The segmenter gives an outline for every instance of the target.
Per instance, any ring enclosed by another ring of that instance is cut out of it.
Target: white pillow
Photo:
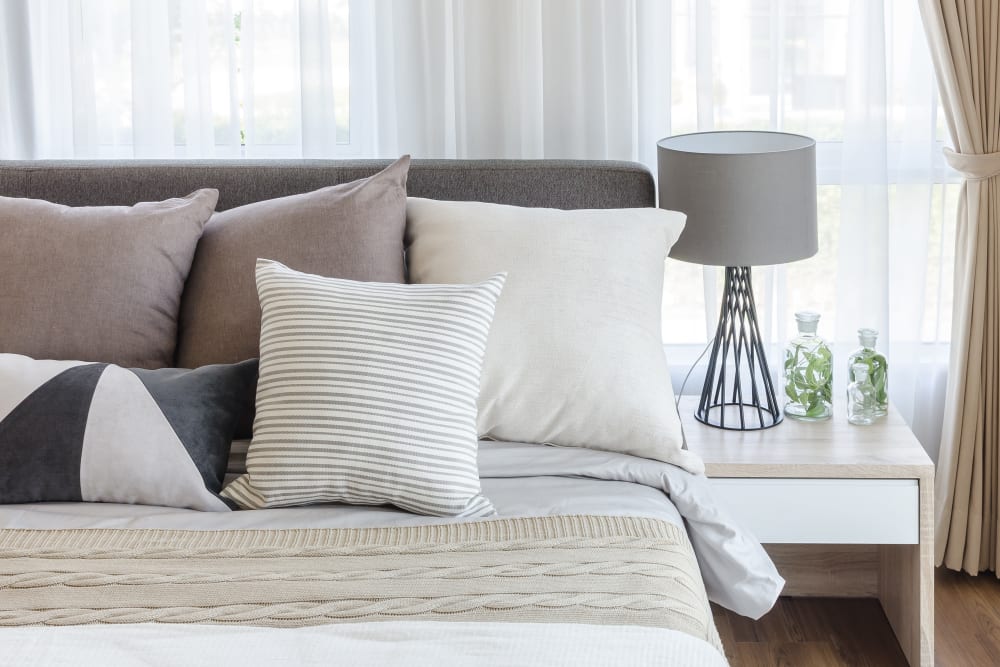
[[[525,208],[477,202],[446,202],[409,197],[407,207],[407,252],[410,280],[415,283],[471,283],[505,270],[508,278],[497,306],[487,349],[480,392],[478,425],[481,436],[499,440],[542,443],[615,451],[672,463],[698,474],[704,470],[699,457],[683,449],[683,435],[662,345],[661,318],[664,259],[684,227],[684,214],[656,209],[562,210]]]
[[[501,274],[475,285],[409,285],[357,282],[300,273],[274,261],[257,259],[256,280],[262,310],[260,369],[253,437],[247,456],[247,471],[221,492],[244,509],[336,502],[359,504],[390,504],[418,513],[439,516],[483,517],[496,514],[492,504],[481,493],[477,462],[476,403],[483,357],[495,304],[505,280]]]

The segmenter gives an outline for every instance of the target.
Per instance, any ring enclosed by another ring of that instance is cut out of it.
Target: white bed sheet
[[[452,523],[464,520],[416,515],[387,506],[325,505],[231,512],[208,512],[160,507],[103,503],[39,503],[33,504],[0,506],[0,528],[56,529],[81,528],[216,530],[367,527]],[[547,476],[542,477],[482,479],[484,494],[493,501],[500,517],[525,517],[551,515],[613,515],[651,517],[682,525],[680,514],[662,491],[632,483]]]
[[[289,629],[207,626],[168,626],[144,625],[100,627],[86,626],[59,628],[35,627],[0,630],[0,645],[4,647],[3,664],[48,667],[194,667],[226,665],[285,667],[328,667],[335,664],[356,667],[468,667],[546,667],[557,665],[580,667],[618,667],[625,665],[685,667],[724,667],[728,663],[712,645],[679,631],[649,627],[566,624],[411,621],[403,622],[373,622]]]

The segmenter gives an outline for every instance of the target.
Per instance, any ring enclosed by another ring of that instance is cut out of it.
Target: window
[[[257,1],[251,0],[172,0],[167,2],[73,1],[30,4],[30,56],[16,65],[31,68],[37,140],[36,153],[44,157],[264,157],[356,155],[362,153],[353,119],[364,116],[351,94],[352,64],[350,3],[346,0]]]
[[[672,97],[670,134],[723,129],[777,129],[817,138],[820,252],[813,259],[756,270],[755,289],[766,316],[764,338],[778,342],[790,337],[794,310],[815,309],[824,315],[820,330],[830,338],[853,343],[853,333],[871,313],[851,302],[865,297],[865,282],[874,301],[885,300],[888,312],[876,328],[888,328],[896,339],[931,342],[949,339],[957,178],[946,169],[940,153],[946,139],[931,67],[916,7],[904,0],[881,3],[851,3],[844,0],[752,0],[741,2],[675,2],[672,31]],[[702,344],[714,331],[723,273],[670,260],[666,269],[665,344]],[[878,263],[864,259],[865,253],[878,252]]]

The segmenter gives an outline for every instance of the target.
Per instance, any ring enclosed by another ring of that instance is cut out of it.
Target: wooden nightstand
[[[785,596],[878,597],[911,666],[933,666],[934,613],[933,521],[934,469],[929,457],[894,408],[874,425],[865,427],[849,425],[842,405],[834,405],[834,418],[824,422],[806,423],[789,420],[769,430],[743,432],[721,430],[702,425],[693,418],[697,397],[684,397],[679,406],[689,448],[702,457],[719,499],[739,521],[763,542],[787,581]]]

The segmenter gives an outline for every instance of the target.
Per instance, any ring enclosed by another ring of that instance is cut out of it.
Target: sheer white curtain
[[[0,6],[0,112],[13,105],[0,122],[0,158],[138,158],[273,156],[329,156],[349,152],[350,76],[348,1],[308,0],[273,2],[260,0],[6,0]]]
[[[669,85],[662,65],[669,65],[669,40],[658,28],[670,25],[669,3],[657,2],[550,0],[512,0],[504,2],[461,2],[448,0],[380,1],[351,4],[366,28],[362,48],[375,64],[376,80],[372,94],[378,119],[375,151],[383,157],[403,152],[436,157],[527,157],[606,158],[655,160],[655,147],[645,140],[663,128],[653,119],[669,118]]]
[[[892,398],[933,455],[939,439],[950,321],[954,207],[958,188],[939,155],[946,128],[938,116],[933,74],[915,3],[903,0],[166,0],[3,0],[0,17],[0,157],[315,157],[356,156],[595,158],[638,160],[655,169],[655,141],[670,134],[717,129],[774,129],[813,135],[818,141],[821,252],[811,260],[755,270],[765,336],[776,345],[771,362],[777,366],[779,344],[792,335],[794,310],[810,308],[822,312],[821,333],[836,342],[838,390],[843,387],[846,358],[862,325],[878,328],[890,361]],[[720,284],[717,271],[670,261],[664,307],[665,341],[680,375],[714,329]]]

